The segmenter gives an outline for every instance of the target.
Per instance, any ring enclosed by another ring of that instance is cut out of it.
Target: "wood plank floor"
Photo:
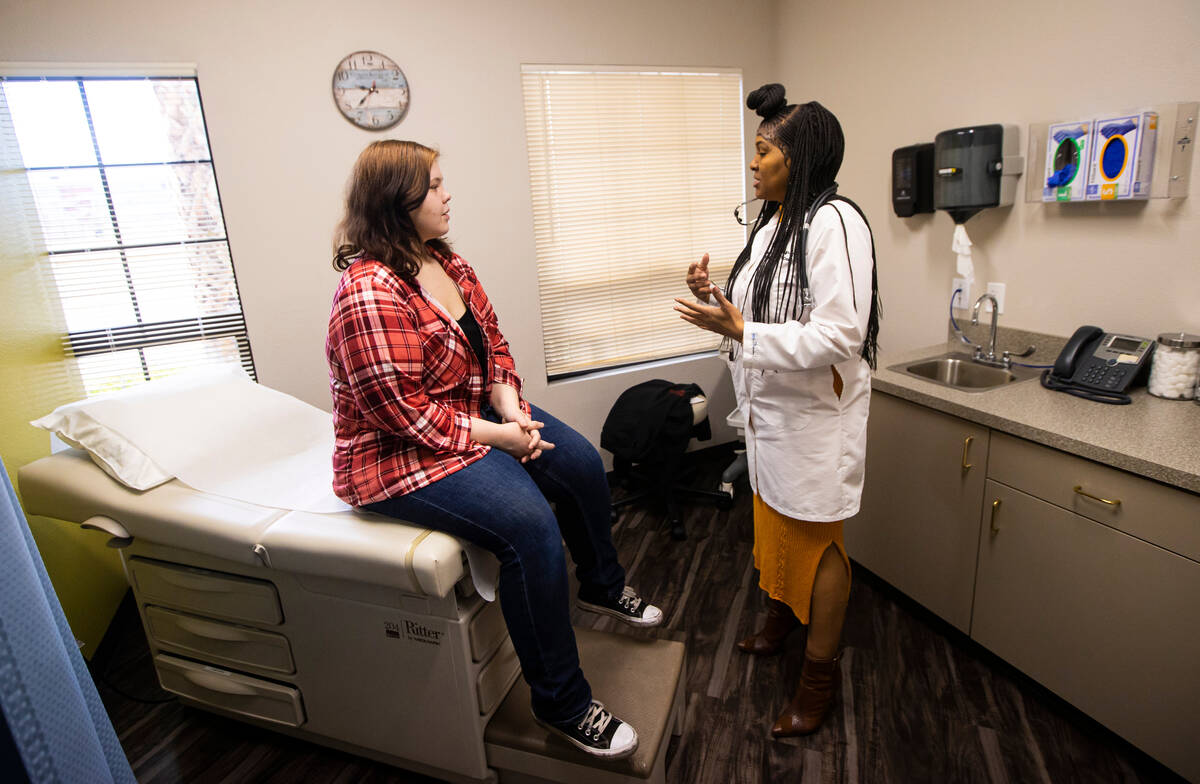
[[[804,643],[803,629],[793,635],[783,656],[763,659],[740,654],[732,645],[763,622],[766,606],[751,562],[752,534],[748,488],[742,484],[733,510],[685,506],[686,542],[672,541],[658,511],[636,506],[624,509],[613,534],[631,584],[664,609],[668,622],[653,633],[688,643],[687,729],[668,752],[668,780],[674,784],[738,783],[861,784],[952,782],[997,784],[1138,783],[1183,781],[1163,767],[1037,685],[856,565],[844,636],[843,689],[824,728],[808,738],[775,742],[767,732],[797,679]],[[132,601],[126,601],[90,667],[139,782],[221,782],[429,782],[434,780],[185,707],[159,690]],[[697,454],[698,486],[712,486],[730,456],[726,450],[714,449]],[[576,611],[576,625],[615,631],[620,624],[614,620]]]

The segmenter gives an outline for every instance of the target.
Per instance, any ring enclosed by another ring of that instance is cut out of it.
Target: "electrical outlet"
[[[952,308],[958,310],[966,310],[970,308],[972,303],[971,294],[971,287],[964,278],[957,277],[953,279],[951,288]],[[955,291],[959,292],[955,298]]]
[[[995,297],[997,302],[998,314],[1002,315],[1005,311],[1005,296],[1006,286],[1004,283],[992,282],[987,283],[987,293],[991,294]],[[990,303],[987,304],[990,308]]]

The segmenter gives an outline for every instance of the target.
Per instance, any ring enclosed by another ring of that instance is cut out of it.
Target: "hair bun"
[[[783,85],[778,83],[772,83],[761,86],[747,95],[746,104],[748,108],[755,111],[761,118],[768,119],[786,106],[785,89]]]

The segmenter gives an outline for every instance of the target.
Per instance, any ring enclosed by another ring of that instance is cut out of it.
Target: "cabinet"
[[[1200,758],[1194,742],[1200,731],[1200,562],[1200,497],[1002,434],[994,434],[982,517],[974,609],[970,631],[973,638],[1114,731],[1190,779],[1200,781]]]
[[[845,538],[851,556],[1037,681],[1190,780],[1200,781],[1200,646],[1200,496],[1017,438],[878,392],[872,402],[862,514],[846,523]],[[949,481],[951,437],[957,437],[959,454],[966,436],[976,436],[964,454],[960,481]]]
[[[971,637],[1126,739],[1193,780],[1200,780],[1195,741],[1200,729],[1200,624],[1197,602],[1200,597],[1200,564],[997,482],[989,481],[981,536],[976,595]]]
[[[983,498],[990,429],[878,392],[872,398],[869,422],[865,483],[860,513],[844,525],[844,539],[850,556],[965,633],[969,631],[978,542],[979,509]]]

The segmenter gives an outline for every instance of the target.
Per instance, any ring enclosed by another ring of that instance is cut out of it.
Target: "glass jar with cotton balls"
[[[1197,398],[1197,386],[1200,381],[1200,335],[1180,333],[1163,333],[1158,336],[1147,388],[1150,394],[1162,398],[1183,400]]]

